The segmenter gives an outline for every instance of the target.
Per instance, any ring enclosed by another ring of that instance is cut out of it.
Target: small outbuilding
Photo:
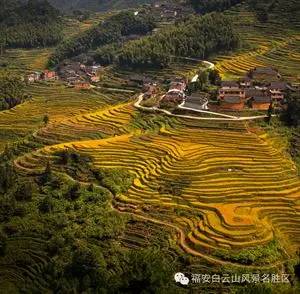
[[[234,97],[226,97],[222,100],[220,102],[220,107],[224,110],[226,110],[239,111],[244,109],[245,103],[244,99],[240,98],[242,97],[232,96]]]
[[[257,110],[268,110],[271,104],[271,97],[269,96],[255,96],[249,100],[250,104],[252,109]]]

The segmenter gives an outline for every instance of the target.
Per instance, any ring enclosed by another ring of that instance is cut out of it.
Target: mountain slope
[[[61,0],[49,0],[50,3],[56,7],[65,10],[83,9],[97,11],[103,11],[113,9],[119,9],[137,6],[138,5],[152,2],[152,0],[117,0]]]
[[[16,48],[20,47],[27,48],[40,47],[55,45],[61,40],[62,34],[61,22],[59,16],[59,11],[53,7],[46,1],[41,1],[35,0],[27,1],[9,0],[11,1],[0,0],[0,43],[8,48]]]

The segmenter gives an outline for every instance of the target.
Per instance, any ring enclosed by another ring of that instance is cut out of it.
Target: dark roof
[[[241,80],[238,81],[243,82],[249,82],[253,80],[248,76],[245,76],[239,79]]]
[[[239,84],[235,81],[223,81],[221,84],[222,87],[239,87]]]
[[[181,92],[175,91],[171,91],[167,93],[166,93],[165,97],[182,97],[185,95]]]
[[[224,100],[224,102],[229,103],[235,104],[236,103],[240,103],[241,101],[240,97],[225,97]]]
[[[271,98],[268,96],[254,96],[253,98],[253,102],[260,103],[269,103],[271,102]]]
[[[245,90],[246,97],[262,96],[263,96],[264,92],[265,91],[253,88],[250,88]]]
[[[137,75],[132,75],[128,78],[132,81],[143,82],[144,80],[144,76],[142,75],[135,74]]]
[[[271,67],[256,67],[253,71],[254,73],[263,74],[276,74],[276,75],[278,74],[277,70],[276,70]]]
[[[276,89],[285,90],[287,87],[287,83],[285,82],[271,82],[271,84],[269,88],[270,89]]]

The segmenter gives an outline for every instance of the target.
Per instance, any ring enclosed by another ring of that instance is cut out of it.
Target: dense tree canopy
[[[298,92],[291,92],[293,93],[288,93],[287,103],[285,111],[282,112],[281,118],[288,126],[295,127],[300,127],[300,93]]]
[[[242,0],[190,0],[191,4],[197,12],[204,14],[205,13],[216,11],[223,11],[230,8],[232,6],[242,2]]]
[[[26,96],[24,92],[24,84],[21,80],[20,76],[16,76],[10,73],[6,72],[0,72],[0,111],[8,109],[13,107],[20,103],[21,103],[25,100]]]
[[[55,293],[143,293],[165,293],[161,290],[167,287],[172,289],[175,285],[172,278],[177,260],[168,253],[169,244],[164,231],[155,246],[149,245],[146,249],[142,248],[136,252],[122,245],[121,239],[128,226],[129,230],[133,222],[130,216],[119,213],[111,208],[112,194],[126,191],[132,182],[128,173],[122,170],[101,169],[97,171],[89,163],[90,158],[70,150],[60,151],[54,155],[58,158],[52,165],[48,163],[43,173],[33,177],[23,177],[16,172],[10,160],[13,156],[10,149],[6,147],[5,154],[0,154],[0,265],[2,270],[0,280],[0,291],[7,290],[7,286],[3,284],[6,270],[11,270],[15,279],[13,293],[19,293],[21,288],[23,293],[42,293],[51,291]],[[85,186],[54,171],[53,165],[66,171],[75,170],[76,174],[85,173],[94,173],[97,185]],[[27,279],[27,269],[34,269],[35,275]],[[160,244],[162,248],[155,248]]]
[[[163,67],[168,65],[173,56],[183,56],[204,58],[213,53],[222,50],[229,50],[235,48],[238,44],[239,40],[233,29],[230,19],[221,14],[213,13],[202,17],[196,16],[191,18],[185,22],[181,23],[176,26],[169,27],[151,36],[127,43],[123,48],[119,56],[118,61],[121,66],[142,67]]]
[[[131,34],[145,34],[154,28],[154,23],[151,17],[144,17],[136,16],[132,13],[128,12],[122,12],[113,16],[91,29],[71,39],[69,39],[59,45],[55,52],[51,57],[49,63],[51,67],[66,58],[70,58],[85,52],[91,49],[99,47],[122,40],[122,36],[127,36]]]
[[[23,47],[28,48],[53,45],[60,41],[62,37],[60,21],[59,16],[59,12],[55,9],[45,0],[31,0],[23,2],[11,0],[13,1],[0,0],[0,28],[1,42],[5,42],[6,47]]]

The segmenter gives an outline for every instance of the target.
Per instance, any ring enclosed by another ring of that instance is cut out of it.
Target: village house
[[[248,100],[254,97],[265,96],[269,93],[268,92],[267,89],[252,88],[248,88],[246,89],[245,90],[245,96],[246,100]]]
[[[185,98],[185,94],[183,92],[177,91],[169,91],[163,98],[162,100],[164,101],[171,102],[178,104],[182,103],[183,102]]]
[[[157,93],[158,91],[158,87],[157,83],[151,82],[149,83],[145,83],[143,86],[142,90],[144,93],[148,92]]]
[[[225,81],[221,83],[221,87],[219,90],[218,96],[218,100],[224,100],[225,98],[229,98],[236,97],[244,100],[245,98],[245,90],[241,88],[240,87],[238,83],[234,81]]]
[[[249,100],[251,108],[255,110],[268,110],[270,106],[272,101],[270,96],[266,95],[264,96],[255,96],[253,97]]]
[[[96,83],[100,81],[100,77],[98,76],[91,76],[90,78],[90,82]]]
[[[239,83],[240,87],[247,88],[251,87],[252,85],[252,81],[250,77],[246,76],[242,78],[239,80]]]
[[[179,104],[183,102],[186,97],[185,91],[187,87],[187,83],[185,78],[181,77],[176,77],[170,84],[169,90],[163,98],[163,101],[171,102]]]
[[[128,82],[127,80],[127,84],[130,86],[137,87],[142,87],[145,82],[144,83],[145,77],[142,75],[141,75],[135,74],[137,75],[132,75],[130,76]]]
[[[283,100],[285,96],[285,92],[287,88],[287,83],[283,82],[272,82],[268,88],[270,92],[272,100],[276,103],[283,101]]]
[[[222,110],[226,110],[239,111],[244,109],[245,105],[245,100],[242,98],[238,96],[232,96],[234,97],[227,96],[220,100],[220,106]]]
[[[267,81],[275,81],[281,78],[281,77],[278,71],[275,69],[271,67],[257,67],[249,71],[249,77],[254,80]]]
[[[73,83],[73,86],[75,82],[80,81],[79,77],[74,76],[70,76],[72,77],[69,77],[66,79],[68,83],[68,85],[72,85]]]
[[[89,82],[85,81],[76,81],[74,84],[75,89],[82,90],[86,90],[91,88],[91,86]]]
[[[157,84],[155,84],[151,83],[151,84],[144,85],[143,89],[144,91],[144,98],[147,99],[151,98],[154,95],[158,93],[158,91]]]
[[[86,68],[86,72],[87,74],[96,75],[100,72],[101,68],[101,66],[99,65],[94,65]]]
[[[55,71],[44,70],[41,75],[41,79],[47,81],[53,80],[57,80],[58,78],[58,77]]]
[[[151,12],[151,13],[155,19],[162,21],[171,22],[176,21],[176,19],[180,18],[186,15],[189,15],[194,12],[192,8],[185,5],[182,5],[180,2],[176,3],[172,1],[164,1],[162,2],[156,2],[152,4],[150,8]]]
[[[58,73],[61,79],[62,79],[70,83],[72,80],[72,82],[78,80],[88,80],[95,83],[99,81],[100,80],[99,75],[100,72],[102,68],[100,65],[95,64],[91,66],[88,66],[80,62],[68,61],[67,62],[61,63],[58,67]]]
[[[271,103],[278,106],[284,100],[285,92],[290,86],[285,82],[278,80],[281,77],[278,71],[270,67],[258,67],[249,71],[248,75],[240,79],[239,82],[231,81],[222,81],[218,94],[218,99],[221,109],[241,110],[245,107],[248,106],[255,110],[268,110]]]
[[[27,75],[26,80],[28,83],[33,83],[40,80],[41,78],[41,73],[39,72],[32,72],[34,73],[29,73],[31,74]]]
[[[169,91],[175,91],[173,90],[177,91],[175,90],[182,92],[184,92],[185,91],[187,86],[185,82],[172,82],[170,85]]]

